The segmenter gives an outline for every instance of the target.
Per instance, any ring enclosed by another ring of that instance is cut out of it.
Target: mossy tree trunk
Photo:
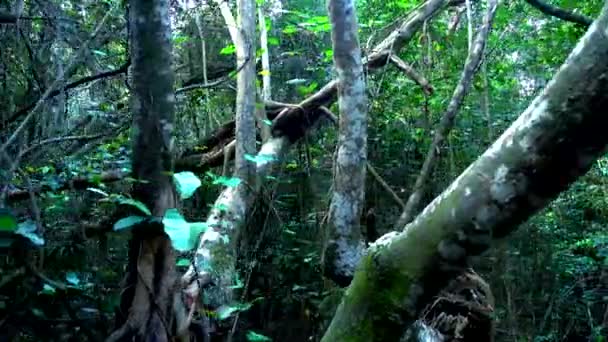
[[[381,238],[367,251],[322,341],[397,341],[403,333],[418,317],[422,308],[430,302],[448,282],[466,269],[470,257],[488,250],[493,239],[505,237],[531,216],[546,205],[580,176],[587,172],[596,159],[606,152],[608,137],[605,132],[608,122],[608,34],[608,3],[600,15],[544,90],[490,148],[471,165],[411,223],[400,232],[389,233]]]

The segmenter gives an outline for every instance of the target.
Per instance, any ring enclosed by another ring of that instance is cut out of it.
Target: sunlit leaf
[[[68,272],[66,275],[66,281],[71,284],[75,286],[79,285],[80,284],[80,280],[78,276],[75,272]]]
[[[229,55],[235,53],[236,49],[235,45],[233,44],[231,44],[225,47],[220,50],[220,54],[225,55]]]
[[[234,177],[230,177],[230,178],[223,176],[219,177],[212,181],[214,185],[219,184],[229,187],[234,187],[238,186],[241,182],[241,179]]]
[[[194,193],[202,184],[201,180],[193,173],[189,171],[186,171],[173,174],[173,179],[177,190],[180,195],[181,199],[187,199],[191,197]]]
[[[171,208],[166,211],[162,221],[165,231],[170,238],[175,249],[179,251],[187,251],[193,248],[190,237],[190,225],[179,212],[176,208]]]

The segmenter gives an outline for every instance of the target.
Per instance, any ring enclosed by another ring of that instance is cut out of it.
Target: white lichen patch
[[[466,187],[465,190],[465,197],[469,197],[472,193],[472,191],[470,187]]]
[[[401,233],[394,231],[392,231],[385,234],[379,238],[369,246],[370,250],[374,252],[377,251],[382,248],[390,246],[390,245],[394,240]]]
[[[521,144],[523,139],[525,144],[531,144],[525,139],[529,139],[526,134],[522,135],[517,133],[529,131],[540,122],[553,119],[552,113],[549,112],[548,108],[549,106],[548,101],[544,95],[539,95],[530,105],[516,120],[486,151],[481,158],[487,158],[496,159],[501,153],[503,148],[508,148],[513,146],[513,140],[517,135],[520,139],[519,142],[519,146],[523,148]]]
[[[497,169],[494,175],[490,189],[490,193],[492,198],[499,203],[503,203],[507,202],[517,195],[517,193],[514,181],[508,179],[509,168],[505,165],[501,164]]]

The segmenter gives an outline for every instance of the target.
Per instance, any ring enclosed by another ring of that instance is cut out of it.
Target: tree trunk
[[[488,249],[493,238],[505,237],[519,225],[545,206],[580,176],[587,172],[596,159],[605,153],[608,137],[605,133],[608,120],[605,110],[608,103],[608,38],[605,33],[608,28],[608,4],[606,4],[599,19],[592,25],[547,87],[489,149],[471,165],[402,232],[392,232],[382,237],[367,251],[322,341],[382,341],[395,340],[419,317],[420,311],[449,281],[466,268],[469,257],[480,254]]]
[[[172,171],[173,138],[172,126],[174,110],[173,74],[171,66],[172,60],[171,56],[172,50],[168,6],[167,0],[131,0],[130,4],[130,22],[133,93],[131,101],[134,120],[133,177],[144,182],[136,182],[133,189],[133,197],[146,205],[155,217],[161,218],[168,208],[175,208],[177,202],[171,179],[166,173]],[[129,245],[129,255],[120,308],[117,314],[117,329],[107,341],[139,340],[144,341],[170,341],[172,336],[183,334],[185,310],[178,290],[174,251],[161,223],[143,223],[133,229],[133,235]]]
[[[334,164],[333,191],[329,211],[329,239],[325,252],[325,274],[341,285],[346,286],[352,278],[356,265],[364,251],[365,245],[362,240],[359,221],[364,204],[365,183],[367,154],[367,99],[357,30],[358,24],[353,0],[329,0],[328,7],[332,30],[333,57],[338,76],[338,99],[340,112],[339,123],[339,136],[336,157]]]

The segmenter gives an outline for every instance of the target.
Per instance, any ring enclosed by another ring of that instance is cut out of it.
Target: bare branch
[[[589,27],[592,23],[593,19],[581,14],[579,14],[569,11],[563,9],[540,0],[525,0],[528,4],[534,7],[543,13],[547,15],[551,16],[567,21],[575,23],[585,28]]]

